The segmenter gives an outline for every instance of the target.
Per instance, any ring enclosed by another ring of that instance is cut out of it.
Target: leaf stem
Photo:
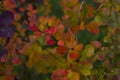
[[[62,63],[65,63],[63,61],[58,58],[49,51],[48,51],[51,56],[54,57],[54,58]]]

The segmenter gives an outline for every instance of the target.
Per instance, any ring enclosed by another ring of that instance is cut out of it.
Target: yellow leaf
[[[70,30],[66,33],[65,38],[66,36],[66,45],[69,49],[72,48],[73,48],[74,44],[76,44],[73,32]]]
[[[79,73],[69,70],[68,76],[69,80],[80,80],[80,76]]]
[[[50,27],[55,25],[55,23],[56,25],[58,21],[55,17],[51,17],[49,18],[48,19],[48,24]]]
[[[38,45],[36,41],[34,44],[33,42],[33,45],[29,48],[27,49],[25,54],[29,57],[28,61],[26,65],[27,67],[31,68],[36,64],[40,62],[39,57],[40,59],[40,55],[43,54],[41,47],[39,44]]]
[[[42,31],[43,30],[45,29],[45,26],[42,22],[41,25],[37,28]]]
[[[91,70],[93,67],[94,66],[90,63],[91,64],[81,65],[80,70],[81,74],[84,74],[82,75],[87,76],[91,74]]]
[[[0,80],[5,80],[5,76],[0,76]]]
[[[95,18],[96,23],[97,22],[100,22],[101,20],[101,18],[98,14]]]
[[[91,72],[89,68],[83,68],[82,70],[81,68],[81,73],[85,76],[90,75]]]
[[[95,47],[94,46],[89,44],[90,45],[86,45],[85,50],[83,52],[84,57],[89,57],[93,56],[95,51]]]

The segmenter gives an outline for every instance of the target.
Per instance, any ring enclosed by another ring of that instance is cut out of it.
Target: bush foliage
[[[0,80],[120,80],[120,23],[120,0],[0,0]]]

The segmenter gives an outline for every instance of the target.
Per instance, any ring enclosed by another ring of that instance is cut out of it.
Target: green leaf
[[[100,22],[101,21],[101,17],[98,15],[96,16],[95,17],[95,21]]]
[[[85,45],[89,43],[90,43],[91,39],[92,41],[94,37],[94,34],[91,33],[87,30],[80,30],[77,34],[76,36],[78,43],[81,43]]]
[[[91,74],[91,70],[93,67],[93,65],[91,64],[87,64],[85,65],[81,65],[80,68],[79,68],[82,75],[87,76]]]
[[[25,33],[27,37],[28,36],[33,34],[33,32],[29,30],[28,31],[27,29]]]
[[[39,44],[43,46],[47,43],[44,41],[46,41],[44,37],[43,36],[39,36],[41,37],[37,37],[39,38],[37,39]]]
[[[51,11],[50,15],[52,16],[56,16],[58,18],[62,18],[63,14],[64,14],[62,8],[59,4],[60,0],[51,0],[49,1],[51,5]]]
[[[97,5],[94,0],[84,0],[82,1],[86,1],[86,3],[91,5],[96,8],[98,7],[98,3]],[[99,1],[101,0],[97,0],[95,1]]]
[[[92,45],[86,45],[84,50],[82,54],[87,57],[89,57],[93,56],[95,51],[95,47]]]
[[[96,39],[102,42],[103,42],[105,36],[107,35],[108,31],[108,26],[107,26],[103,25],[105,26],[100,26],[99,30],[100,28],[100,32],[96,35],[95,35],[94,39]]]
[[[96,60],[93,64],[93,68],[96,69],[102,67],[102,61],[98,60]]]

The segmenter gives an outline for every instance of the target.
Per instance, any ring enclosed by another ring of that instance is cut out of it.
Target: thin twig
[[[56,40],[54,36],[47,33],[40,30],[38,30],[39,32],[46,35],[50,35],[52,39]]]
[[[80,14],[84,3],[84,1],[82,1],[81,5],[80,5],[78,14],[78,18],[80,18]]]
[[[58,58],[49,51],[47,50],[49,54],[57,60],[61,62],[61,63],[65,63],[63,61]]]
[[[103,2],[95,11],[96,12],[101,8],[105,5],[104,4]]]
[[[37,30],[40,32],[46,35],[50,35],[40,30]]]
[[[86,1],[82,1],[82,2],[79,9],[78,16],[78,23],[80,23],[80,15],[83,5],[85,2]]]
[[[97,13],[98,10],[103,7],[105,3],[102,3],[95,11],[94,13]],[[90,18],[83,24],[86,25],[89,21],[89,20],[93,18],[94,17]]]

